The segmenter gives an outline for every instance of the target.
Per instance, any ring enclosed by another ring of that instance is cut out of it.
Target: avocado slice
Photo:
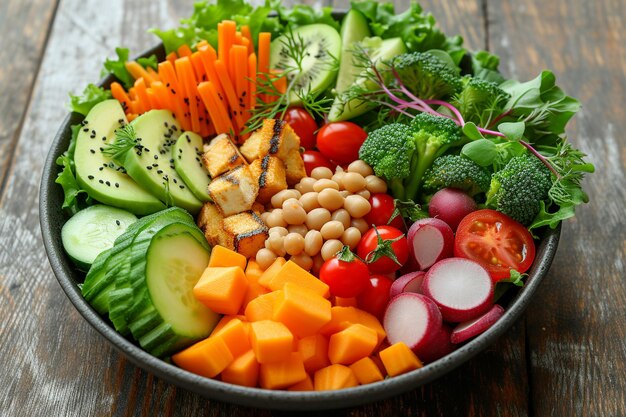
[[[396,56],[406,52],[406,47],[401,38],[382,39],[378,37],[365,38],[362,42],[365,47],[371,51],[371,58],[379,69],[384,67],[384,62],[389,60]],[[372,108],[370,104],[358,99],[353,99],[346,102],[341,93],[336,96],[328,116],[329,122],[348,120],[363,114]],[[365,70],[361,70],[360,74],[356,77],[353,83],[358,83],[369,90],[375,90],[377,87],[373,82],[369,81],[364,73]]]
[[[208,171],[201,161],[203,145],[203,138],[194,132],[186,131],[177,140],[173,148],[174,160],[174,166],[176,171],[187,185],[192,193],[201,201],[206,202],[211,201],[208,192],[208,186],[211,180],[211,178]]]
[[[371,36],[370,30],[365,16],[359,11],[355,9],[350,9],[343,19],[340,31],[342,42],[342,50],[335,91],[338,95],[348,89],[354,82],[362,70],[354,60],[353,48],[355,43],[361,41],[365,38]]]
[[[168,205],[173,205],[183,208],[193,214],[197,214],[202,206],[202,202],[196,198],[182,178],[176,172],[174,164],[174,145],[181,133],[181,127],[169,110],[150,110],[137,118],[130,124],[134,127],[136,144],[124,154],[123,165],[131,177]]]
[[[80,186],[93,198],[102,203],[127,210],[138,215],[150,214],[164,209],[165,205],[148,191],[138,184],[126,173],[125,169],[117,164],[109,157],[101,152],[106,145],[115,140],[115,130],[125,125],[127,121],[123,110],[118,100],[106,100],[94,106],[82,123],[81,128],[76,140],[74,159],[77,180]]]

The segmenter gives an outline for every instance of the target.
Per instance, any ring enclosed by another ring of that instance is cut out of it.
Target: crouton
[[[224,234],[224,240],[221,244],[226,247],[235,251],[249,258],[255,256],[258,250],[264,247],[265,241],[268,237],[268,228],[258,215],[252,211],[248,211],[224,218],[221,223]]]
[[[285,165],[286,178],[287,184],[291,187],[295,186],[302,178],[306,177],[306,172],[303,160],[301,155],[298,149],[293,149],[295,150],[290,151],[287,157],[283,160]]]
[[[268,155],[256,160],[250,165],[250,169],[254,177],[258,178],[259,190],[257,198],[257,201],[262,204],[266,204],[270,201],[272,196],[279,192],[288,188],[285,169],[283,162],[278,158]]]
[[[259,187],[257,178],[253,177],[247,165],[242,165],[225,174],[213,179],[208,187],[208,191],[209,195],[224,217],[250,210],[257,196]]]
[[[259,145],[259,156],[269,155],[277,157],[284,161],[292,150],[298,150],[300,146],[300,139],[289,124],[283,121],[276,119],[265,119],[262,127],[260,130],[261,137]]]
[[[236,145],[230,140],[226,134],[220,134],[210,142],[206,152],[202,155],[202,160],[212,178],[216,177],[236,167],[246,164]]]
[[[204,233],[205,237],[210,245],[212,246],[220,244],[225,239],[221,221],[224,218],[215,205],[214,203],[208,202],[203,205],[197,217],[197,225]]]
[[[260,142],[262,137],[261,133],[261,129],[254,131],[250,136],[239,149],[241,153],[249,163],[251,163],[260,157]]]

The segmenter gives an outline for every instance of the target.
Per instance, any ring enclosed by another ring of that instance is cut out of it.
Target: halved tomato
[[[514,269],[521,273],[526,272],[530,267],[535,257],[535,247],[533,239],[529,231],[521,224],[502,213],[493,210],[483,209],[471,213],[464,217],[457,229],[455,238],[454,255],[474,260],[483,265],[489,272],[494,282],[510,277],[510,270]]]

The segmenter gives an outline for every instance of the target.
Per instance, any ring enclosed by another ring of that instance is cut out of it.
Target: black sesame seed
[[[89,175],[88,178],[88,179],[93,180],[94,178],[94,176],[93,175]]]
[[[169,126],[167,122],[165,120],[164,125],[166,128]]]
[[[151,165],[154,167],[158,167],[158,165],[159,164],[155,163]]]
[[[147,166],[146,168],[149,170],[153,169],[152,168],[152,166]]]
[[[155,160],[158,160],[159,156],[158,158],[158,155],[155,154],[154,157]]]
[[[88,128],[84,128],[83,131],[85,132],[89,132],[89,129]]]
[[[157,170],[157,174],[161,174],[164,172],[161,170]]]
[[[105,183],[108,187],[109,186],[111,185],[110,181],[106,181]]]
[[[100,166],[99,171],[103,171],[104,167],[101,167]]]
[[[119,186],[119,183],[116,182],[115,185],[116,188],[119,188],[120,184]]]
[[[95,150],[94,149],[90,149],[90,152],[93,154],[95,154]]]
[[[100,184],[103,184],[104,182],[101,178],[99,181]]]
[[[191,141],[189,137],[187,135],[186,139],[189,144]]]
[[[175,177],[173,180],[174,183],[177,183],[177,179]]]
[[[184,189],[185,188],[184,185],[179,185],[180,190],[181,189]]]

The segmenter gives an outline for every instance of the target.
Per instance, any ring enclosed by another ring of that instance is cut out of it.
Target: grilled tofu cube
[[[205,237],[210,245],[214,246],[220,244],[224,239],[225,234],[222,228],[222,219],[224,218],[214,203],[208,202],[203,205],[197,217],[197,225],[204,233]]]
[[[222,243],[222,245],[235,251],[247,257],[251,257],[255,256],[258,250],[264,247],[265,241],[268,237],[268,228],[258,215],[252,211],[248,211],[224,218],[221,222],[225,239]]]
[[[288,188],[286,180],[286,174],[283,162],[279,159],[269,155],[268,155],[256,160],[250,165],[250,169],[254,177],[258,178],[259,190],[257,198],[257,201],[262,204],[266,204],[270,201],[271,197],[280,191]]]
[[[208,193],[212,200],[217,206],[223,216],[227,217],[231,215],[250,210],[257,197],[258,191],[258,179],[253,177],[248,165],[242,165],[212,180],[208,187]]]
[[[301,155],[298,149],[290,151],[287,157],[284,161],[285,165],[286,177],[287,184],[291,187],[295,186],[300,180],[306,176],[306,172],[303,160]]]
[[[260,143],[262,136],[260,128],[251,134],[251,135],[244,143],[240,148],[241,153],[249,163],[251,163],[260,157]]]
[[[203,154],[202,159],[204,164],[212,178],[216,177],[236,167],[246,164],[245,160],[234,143],[230,140],[226,134],[220,134],[210,142],[206,152]]]
[[[283,121],[276,119],[265,119],[260,133],[261,137],[259,148],[259,155],[263,156],[268,154],[279,158],[284,161],[292,150],[298,150],[300,146],[300,139],[289,124]]]

